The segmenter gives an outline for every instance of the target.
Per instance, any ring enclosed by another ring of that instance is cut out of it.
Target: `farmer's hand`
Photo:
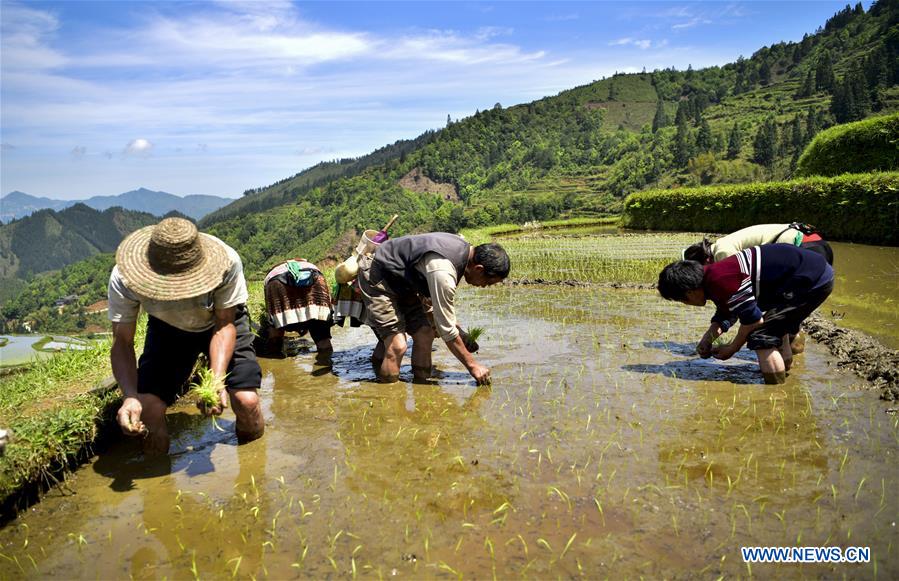
[[[206,416],[220,416],[228,406],[229,400],[229,396],[223,379],[216,377],[214,385],[220,402],[216,405],[211,407],[204,406],[202,402],[198,402],[197,405]]]
[[[117,413],[117,421],[125,435],[130,436],[138,436],[146,433],[146,429],[143,423],[140,419],[142,411],[142,406],[139,400],[133,397],[126,397]]]
[[[737,350],[733,348],[732,343],[727,344],[712,348],[712,355],[717,359],[722,360],[726,360],[730,358],[735,354]]]
[[[469,372],[476,381],[478,385],[485,385],[489,384],[491,380],[490,375],[490,369],[478,363],[475,363],[470,367]]]
[[[712,341],[707,338],[709,337],[704,336],[697,345],[696,349],[696,353],[702,358],[709,358],[712,354]]]

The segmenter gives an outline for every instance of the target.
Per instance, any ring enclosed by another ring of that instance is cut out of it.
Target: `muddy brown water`
[[[229,414],[218,431],[189,407],[176,407],[169,415],[176,437],[169,460],[144,460],[132,441],[118,443],[78,471],[68,483],[0,531],[0,578],[281,578],[400,577],[408,578],[613,577],[759,576],[897,578],[899,574],[898,419],[856,376],[833,370],[825,348],[811,342],[784,386],[761,386],[751,352],[726,363],[698,360],[691,352],[712,311],[663,302],[652,291],[550,286],[460,289],[460,320],[485,328],[480,357],[492,369],[493,387],[478,389],[442,345],[434,353],[440,373],[433,385],[411,385],[408,364],[403,369],[403,383],[375,385],[368,363],[372,336],[364,329],[337,330],[333,372],[314,365],[310,355],[264,362],[263,399],[268,431],[262,440],[237,447]],[[871,564],[745,565],[740,558],[740,546],[870,546]]]
[[[899,248],[845,243],[832,243],[834,254],[834,264],[836,279],[834,292],[822,308],[822,313],[836,320],[840,325],[865,331],[891,349],[899,349]]]

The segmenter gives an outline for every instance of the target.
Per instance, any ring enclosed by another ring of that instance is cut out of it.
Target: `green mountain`
[[[0,227],[0,279],[6,284],[11,279],[26,279],[36,274],[57,269],[100,253],[114,252],[119,243],[127,234],[141,227],[158,222],[159,218],[147,213],[124,210],[117,207],[102,211],[95,210],[83,204],[77,204],[61,211],[43,210]]]
[[[861,4],[843,9],[799,42],[782,42],[759,49],[753,55],[722,66],[680,71],[669,69],[633,74],[620,74],[529,103],[507,107],[499,105],[407,141],[400,141],[360,158],[322,163],[272,185],[246,191],[243,197],[203,218],[199,227],[233,245],[241,255],[249,277],[260,276],[276,261],[297,255],[316,261],[343,259],[361,230],[382,226],[394,212],[402,216],[391,232],[395,235],[428,230],[457,230],[463,227],[619,212],[625,195],[642,189],[777,180],[792,177],[800,154],[818,131],[833,125],[899,110],[899,0],[877,0],[866,13]],[[41,295],[32,284],[21,295],[35,297]],[[0,262],[6,255],[0,234]],[[53,284],[70,287],[63,278]]]
[[[381,224],[394,212],[401,214],[395,234],[430,229],[455,230],[465,226],[619,212],[623,197],[637,189],[774,180],[791,177],[802,149],[820,129],[899,108],[899,1],[879,0],[866,12],[861,5],[848,6],[799,42],[780,42],[724,66],[682,71],[670,69],[634,74],[621,74],[530,103],[504,108],[500,104],[411,141],[379,150],[377,163],[364,158],[320,165],[271,186],[247,192],[244,198],[208,216],[200,226],[237,247],[251,273],[261,273],[268,265],[287,256],[301,255],[314,260],[342,257],[355,233]]]

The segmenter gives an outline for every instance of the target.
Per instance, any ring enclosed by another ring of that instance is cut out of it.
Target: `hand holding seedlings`
[[[471,353],[476,353],[479,349],[478,338],[484,333],[484,329],[480,327],[470,327],[467,331],[459,327],[460,334],[467,350]]]
[[[191,389],[189,393],[197,398],[197,406],[205,415],[210,416],[221,415],[224,409],[228,407],[227,393],[225,388],[224,377],[217,377],[211,369],[207,368],[201,368],[198,372],[199,382],[190,384]]]

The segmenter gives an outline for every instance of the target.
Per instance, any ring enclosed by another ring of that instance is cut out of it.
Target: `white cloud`
[[[677,30],[691,28],[701,24],[706,25],[714,23],[712,20],[705,18],[697,17],[693,17],[687,21],[674,24],[670,27],[674,30]]]
[[[152,143],[146,139],[142,138],[131,140],[123,151],[123,155],[127,156],[148,157],[151,153],[154,147]]]
[[[624,37],[609,42],[609,46],[626,46],[631,45],[644,50],[648,49],[655,45],[657,47],[666,45],[668,41],[659,41],[654,43],[651,39],[636,39],[629,37]]]
[[[67,63],[65,56],[48,46],[47,42],[54,34],[59,27],[58,19],[53,13],[34,9],[20,4],[4,2],[0,20],[0,49],[3,53],[2,66],[3,72],[19,70],[43,70],[61,67]]]
[[[500,102],[506,106],[541,98],[622,70],[720,63],[718,55],[680,49],[659,51],[666,41],[648,40],[634,32],[622,46],[634,46],[611,64],[593,49],[564,54],[548,53],[537,46],[517,44],[516,31],[491,26],[468,31],[401,29],[381,33],[363,29],[337,29],[306,20],[293,3],[232,2],[195,4],[174,16],[171,4],[141,4],[140,18],[132,28],[109,30],[94,28],[71,44],[59,41],[60,23],[53,14],[28,7],[20,19],[35,21],[28,41],[17,44],[47,58],[10,65],[3,34],[3,139],[29,152],[45,149],[48,159],[79,144],[82,160],[49,173],[35,165],[4,163],[3,184],[24,191],[54,191],[47,184],[56,180],[73,196],[103,189],[133,189],[135,183],[155,184],[155,189],[231,194],[277,181],[321,160],[362,155],[388,143],[443,126],[448,113],[459,119]],[[187,184],[179,188],[156,182],[178,179]],[[10,25],[4,0],[3,27]],[[104,188],[87,186],[101,179]],[[29,179],[44,185],[29,188]]]

